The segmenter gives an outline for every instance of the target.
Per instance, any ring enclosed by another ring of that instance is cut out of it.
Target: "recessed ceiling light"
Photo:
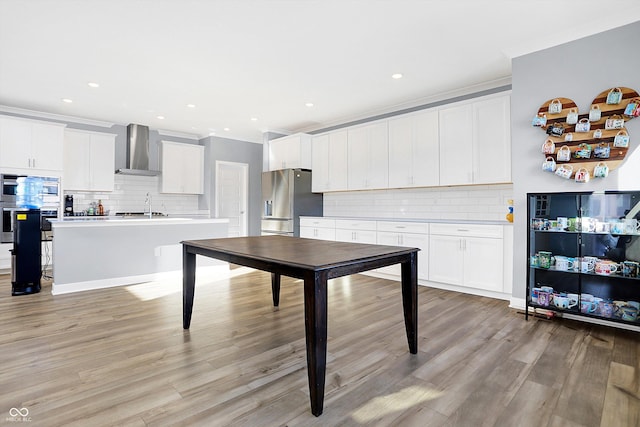
[[[195,104],[187,104],[186,106],[189,108],[194,108],[196,107]]]
[[[159,115],[158,114],[157,119],[162,120],[166,119],[165,118],[165,116]]]
[[[98,83],[94,82],[88,82],[87,85],[93,88],[98,88],[100,85]]]
[[[225,126],[224,131],[230,131],[230,128],[226,127]]]
[[[257,117],[253,117],[249,120],[253,121],[257,121],[259,119]]]
[[[62,102],[68,103],[72,103],[74,101],[68,98],[64,98],[63,97]]]
[[[305,106],[308,107],[313,107],[314,105],[313,103],[309,102],[305,103]]]
[[[394,79],[400,79],[404,76],[400,73],[395,73],[394,75],[393,73],[391,77]]]

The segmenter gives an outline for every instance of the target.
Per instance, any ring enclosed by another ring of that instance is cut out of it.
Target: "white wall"
[[[637,52],[640,38],[640,21],[632,24],[591,36],[552,48],[515,58],[512,63],[511,125],[512,137],[512,168],[515,216],[514,225],[514,280],[513,297],[524,299],[526,291],[527,253],[527,237],[526,192],[555,192],[640,189],[640,150],[636,149],[640,141],[640,119],[629,121],[626,126],[631,137],[630,148],[624,163],[605,179],[592,179],[589,183],[581,184],[559,178],[540,169],[544,159],[539,149],[546,138],[544,132],[531,126],[531,121],[541,105],[550,99],[565,97],[574,100],[582,113],[587,112],[593,100],[599,93],[612,87],[621,86],[640,91],[640,56]]]
[[[105,210],[110,209],[111,213],[120,212],[144,212],[145,206],[146,192],[150,193],[152,200],[152,211],[173,215],[186,215],[209,214],[208,210],[202,211],[198,210],[198,195],[163,194],[159,192],[161,177],[123,175],[115,174],[115,190],[111,192],[91,192],[69,191],[64,194],[74,194],[74,208],[76,212],[87,209],[91,202],[96,202],[101,199]]]
[[[324,193],[324,216],[334,216],[376,218],[419,219],[474,220],[493,221],[505,221],[505,216],[508,211],[507,201],[512,198],[513,191],[511,183],[500,185],[485,185],[469,186],[379,190]]]

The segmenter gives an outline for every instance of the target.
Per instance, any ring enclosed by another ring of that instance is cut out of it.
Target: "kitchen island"
[[[156,218],[138,218],[134,219],[111,217],[97,217],[89,219],[51,220],[53,236],[53,276],[52,295],[139,283],[158,279],[163,274],[182,271],[182,248],[180,242],[186,240],[228,237],[228,219],[199,219],[166,217]],[[202,267],[226,267],[226,263],[208,258],[203,258],[198,265]]]

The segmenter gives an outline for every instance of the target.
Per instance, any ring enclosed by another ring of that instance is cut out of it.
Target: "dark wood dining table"
[[[189,329],[192,315],[196,270],[196,255],[201,255],[256,269],[270,272],[274,307],[279,305],[280,283],[282,275],[303,280],[307,363],[311,410],[316,417],[323,413],[327,343],[327,280],[399,263],[401,264],[401,289],[405,326],[410,353],[417,354],[417,256],[418,248],[413,248],[329,241],[276,235],[181,241],[183,248],[183,329]]]

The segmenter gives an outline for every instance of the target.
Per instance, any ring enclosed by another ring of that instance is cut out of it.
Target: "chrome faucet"
[[[147,192],[146,195],[145,203],[144,214],[146,214],[148,213],[150,219],[153,215],[152,212],[152,198],[149,192]],[[148,208],[148,212],[147,211]]]

